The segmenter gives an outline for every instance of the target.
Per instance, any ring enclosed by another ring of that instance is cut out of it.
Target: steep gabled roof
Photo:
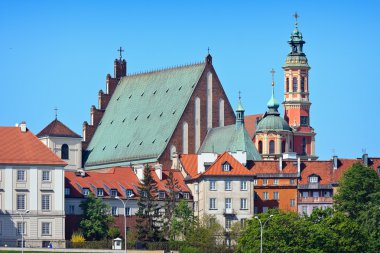
[[[228,125],[230,126],[219,127],[210,129],[203,143],[198,152],[199,153],[214,153],[221,154],[226,151],[230,152],[245,151],[247,154],[247,160],[261,160],[261,157],[253,143],[245,127],[238,127],[235,125]]]
[[[109,103],[102,119],[91,141],[87,150],[87,159],[85,165],[86,169],[91,169],[96,167],[94,166],[115,164],[122,165],[129,165],[129,161],[144,160],[144,162],[152,162],[157,160],[165,149],[205,68],[206,63],[192,65],[135,75],[127,76],[122,78],[113,95]]]
[[[63,166],[68,165],[59,158],[46,146],[32,133],[28,130],[22,133],[19,127],[0,127],[0,164],[28,165],[52,165]]]
[[[252,139],[256,131],[257,121],[257,119],[262,119],[263,115],[264,114],[254,114],[252,115],[246,115],[244,118],[245,123],[244,124],[248,133],[249,133],[250,138]]]
[[[227,152],[225,152],[220,156],[219,156],[215,162],[201,175],[204,176],[251,176],[253,175],[251,171],[244,166],[231,155]],[[231,170],[229,171],[223,171],[222,166],[226,162],[230,164]]]
[[[190,177],[195,177],[198,173],[198,155],[196,154],[181,154],[179,157],[180,161],[188,175],[190,175]]]
[[[64,137],[81,138],[81,136],[77,134],[57,119],[55,119],[50,123],[42,130],[37,134],[37,137],[41,138],[42,137]]]

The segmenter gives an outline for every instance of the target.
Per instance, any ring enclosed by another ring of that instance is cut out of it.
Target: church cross
[[[210,53],[210,47],[208,47],[207,51],[208,49],[208,56]]]
[[[124,52],[124,50],[122,48],[121,46],[117,51],[119,52],[120,61],[122,58],[122,52]]]
[[[299,15],[296,11],[293,15],[295,19],[295,25],[297,26],[298,25],[298,21],[297,21],[300,16]]]
[[[270,72],[272,76],[272,86],[274,86],[274,77],[275,71],[272,67],[272,70]]]
[[[57,119],[58,114],[57,111],[58,113],[58,108],[56,107],[54,108],[55,114],[55,119]]]
[[[241,99],[241,91],[238,91],[238,95],[240,101]]]

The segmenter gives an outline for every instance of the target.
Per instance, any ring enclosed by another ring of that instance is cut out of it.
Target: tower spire
[[[293,15],[295,19],[295,28],[298,28],[298,18],[300,17],[298,13],[296,11]]]
[[[239,98],[238,101],[238,105],[236,111],[236,126],[237,128],[243,125],[244,125],[244,114],[245,110],[242,105],[241,102],[241,93],[239,90],[238,95],[239,93],[238,98]]]
[[[275,99],[274,94],[274,84],[275,86],[274,77],[275,71],[272,67],[272,70],[270,72],[272,76],[272,84],[271,82],[272,88],[272,95],[270,99],[267,104],[270,113],[271,112],[277,112],[279,105],[278,101]]]

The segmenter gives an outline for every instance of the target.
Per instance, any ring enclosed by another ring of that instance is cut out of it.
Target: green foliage
[[[165,186],[166,190],[166,196],[164,208],[165,212],[164,216],[163,229],[164,236],[167,238],[173,239],[174,238],[171,238],[172,232],[172,224],[174,211],[176,207],[177,203],[176,193],[177,195],[180,190],[180,188],[178,185],[178,180],[175,179],[172,170],[170,170],[169,173]]]
[[[159,211],[160,207],[156,201],[158,193],[156,183],[151,175],[151,171],[150,166],[146,165],[143,172],[144,178],[140,184],[138,188],[138,193],[140,197],[137,204],[139,208],[136,214],[137,218],[136,220],[137,236],[140,241],[161,241],[162,237],[160,229],[161,215]]]
[[[335,208],[340,211],[348,213],[352,218],[356,218],[360,216],[360,212],[366,210],[369,203],[379,202],[380,193],[380,180],[377,174],[373,169],[366,167],[359,163],[356,163],[344,173],[343,177],[340,182],[338,192],[334,197]]]
[[[120,233],[119,228],[115,227],[111,227],[111,229],[110,227],[107,234],[108,238],[113,239],[120,237]]]
[[[80,223],[80,226],[86,239],[93,240],[98,240],[103,239],[106,237],[108,230],[108,225],[113,222],[113,218],[110,214],[110,207],[99,198],[97,198],[91,193],[80,205],[83,211],[83,218]]]
[[[194,220],[193,211],[189,206],[188,202],[184,200],[183,200],[175,207],[174,212],[172,218],[171,225],[172,225],[170,237],[172,239],[181,239],[186,238],[187,234],[194,229]]]

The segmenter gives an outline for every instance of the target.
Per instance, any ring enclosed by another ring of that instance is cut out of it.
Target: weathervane
[[[122,58],[122,52],[124,52],[124,51],[120,45],[120,47],[117,51],[119,52],[120,61]]]
[[[58,113],[57,114],[58,108],[56,107],[54,108],[55,114],[55,119],[57,119]]]
[[[298,24],[298,18],[300,17],[298,13],[296,11],[293,15],[295,19],[295,25],[297,28]]]
[[[272,76],[272,85],[273,87],[275,83],[274,82],[274,77],[275,71],[272,67],[272,70],[270,72]]]

